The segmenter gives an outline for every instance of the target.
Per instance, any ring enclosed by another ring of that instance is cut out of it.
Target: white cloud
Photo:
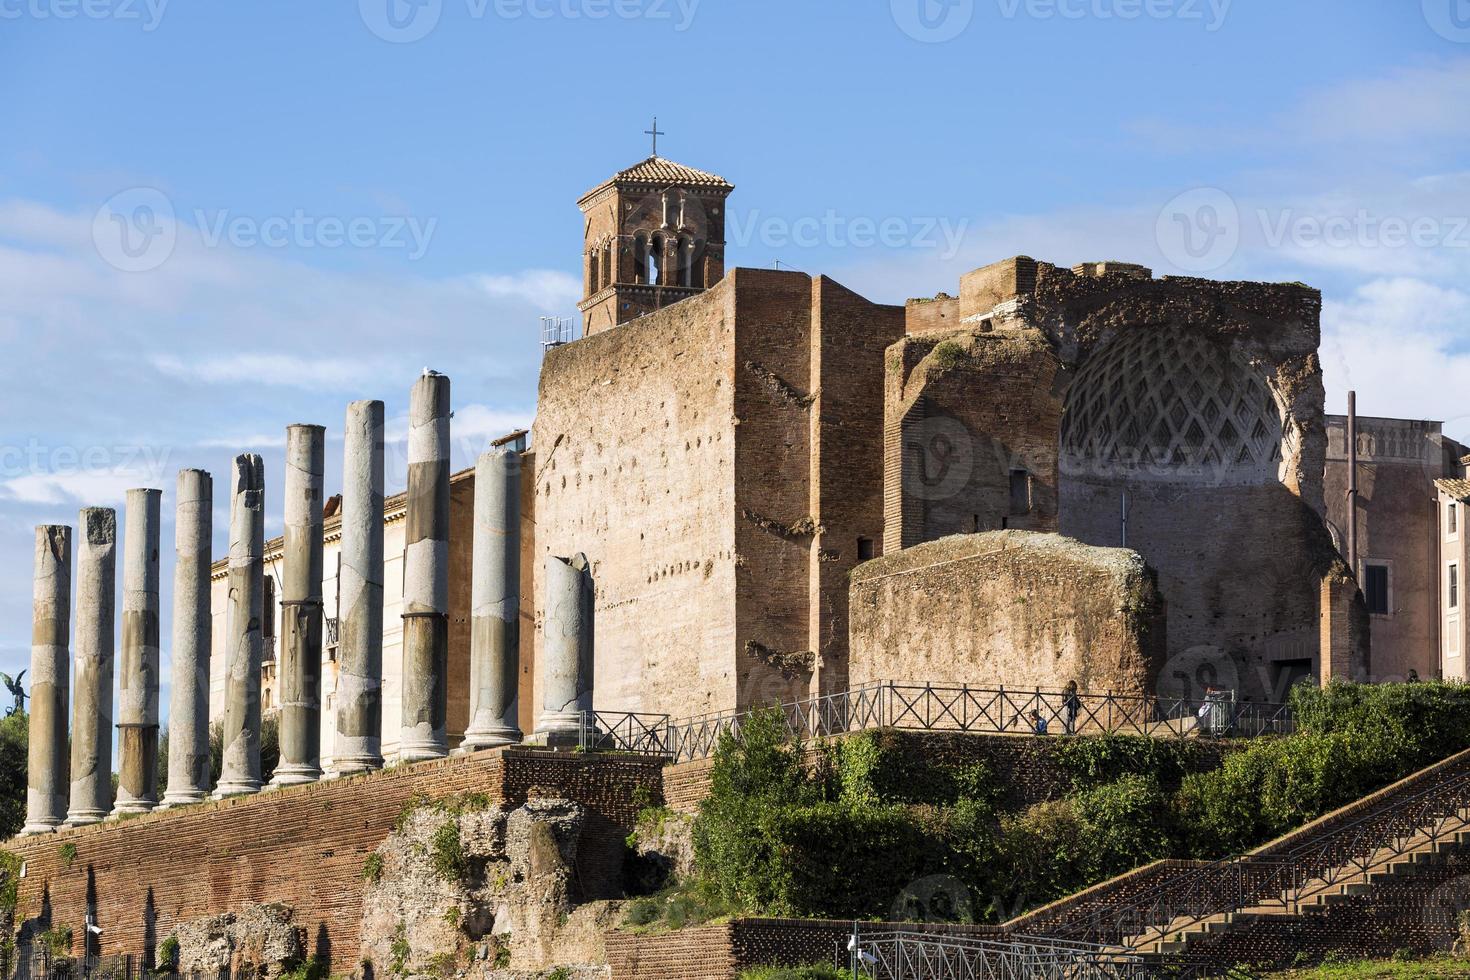
[[[1470,312],[1470,294],[1415,279],[1393,278],[1372,281],[1354,290],[1346,299],[1324,301],[1322,359],[1327,382],[1329,408],[1344,411],[1348,389],[1359,391],[1359,411],[1372,415],[1431,419],[1445,422],[1448,435],[1470,440],[1470,419],[1463,396],[1464,379],[1470,376],[1470,350],[1465,349]]]
[[[163,474],[154,470],[120,469],[101,469],[62,473],[36,473],[10,478],[0,482],[0,498],[20,504],[55,506],[67,505],[100,506],[122,504],[128,489],[143,487],[163,488]]]
[[[529,270],[511,275],[482,275],[472,278],[478,288],[491,297],[520,299],[532,305],[545,308],[548,313],[559,313],[576,304],[582,293],[582,283],[579,278],[558,270]]]
[[[283,354],[256,354],[209,356],[188,360],[172,355],[154,354],[149,359],[154,368],[164,375],[196,384],[233,384],[295,387],[313,391],[354,389],[393,371],[392,366],[377,362],[339,358],[309,358]]]

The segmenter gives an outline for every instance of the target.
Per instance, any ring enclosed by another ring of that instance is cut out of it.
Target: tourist
[[[1033,734],[1038,735],[1048,735],[1048,730],[1047,721],[1043,718],[1039,710],[1033,710],[1030,715]]]
[[[1071,735],[1076,733],[1076,720],[1081,707],[1077,681],[1073,680],[1068,683],[1063,701],[1065,716],[1064,726],[1066,734]]]

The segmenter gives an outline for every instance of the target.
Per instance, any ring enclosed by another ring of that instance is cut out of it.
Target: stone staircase
[[[1470,843],[1470,806],[1438,819],[1406,839],[1379,848],[1360,858],[1355,858],[1294,887],[1283,889],[1278,898],[1230,911],[1203,916],[1181,915],[1169,922],[1125,938],[1121,948],[1148,954],[1188,954],[1191,940],[1222,935],[1239,926],[1274,919],[1298,918],[1324,911],[1356,897],[1371,895],[1382,882],[1411,873]]]
[[[1005,923],[1007,931],[1094,943],[1120,953],[1221,969],[1237,963],[1281,963],[1348,950],[1365,955],[1390,955],[1402,948],[1423,952],[1447,950],[1457,934],[1456,917],[1470,897],[1470,751],[1457,754],[1248,853],[1218,861],[1159,861]]]

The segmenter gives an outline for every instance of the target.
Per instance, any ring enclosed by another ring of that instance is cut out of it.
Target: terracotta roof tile
[[[721,176],[681,164],[661,157],[653,156],[619,172],[587,193],[584,198],[606,186],[620,184],[679,184],[689,186],[734,189],[732,185]]]
[[[1470,500],[1470,480],[1458,479],[1440,479],[1435,481],[1436,487],[1446,494],[1460,501]]]

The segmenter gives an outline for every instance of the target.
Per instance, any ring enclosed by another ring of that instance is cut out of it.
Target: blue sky
[[[580,282],[580,193],[649,152],[644,131],[657,113],[664,155],[732,179],[730,264],[824,271],[878,301],[954,289],[963,271],[1018,252],[1061,263],[1110,258],[1216,277],[1306,281],[1325,291],[1323,361],[1334,411],[1354,385],[1364,413],[1438,418],[1470,438],[1465,388],[1470,258],[1470,4],[1463,0],[363,0],[183,4],[178,0],[0,0],[0,243],[0,576],[0,671],[27,664],[32,526],[74,520],[81,505],[118,503],[129,485],[172,487],[177,468],[202,465],[221,479],[235,451],[261,450],[274,487],[287,422],[319,422],[340,434],[343,406],[356,397],[383,397],[400,430],[410,382],[427,365],[453,376],[457,463],[467,464],[486,439],[531,417],[539,356],[537,316],[573,313]],[[329,483],[336,483],[340,440],[328,444]],[[164,582],[169,582],[172,524],[166,521]]]

